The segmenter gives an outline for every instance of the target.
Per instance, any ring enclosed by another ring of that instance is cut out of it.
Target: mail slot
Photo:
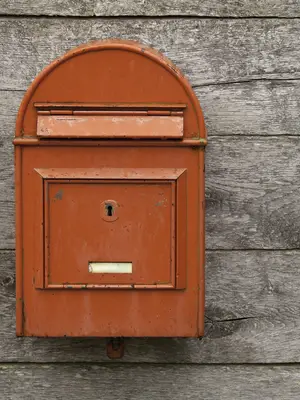
[[[69,52],[45,68],[31,84],[21,104],[16,124],[15,149],[16,204],[16,260],[17,280],[16,289],[17,309],[16,327],[18,336],[56,337],[62,336],[86,337],[198,337],[203,335],[204,325],[204,152],[206,141],[204,121],[198,101],[189,84],[178,69],[160,54],[135,42],[112,40],[87,44]]]

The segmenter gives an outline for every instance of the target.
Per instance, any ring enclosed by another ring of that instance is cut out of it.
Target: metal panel
[[[141,115],[137,116],[127,115],[116,115],[112,116],[102,115],[38,115],[37,128],[37,136],[47,138],[117,138],[183,138],[183,120],[182,116],[165,116]]]
[[[77,289],[85,287],[89,289],[112,288],[137,288],[144,289],[185,287],[186,263],[186,199],[185,170],[168,168],[159,169],[139,168],[141,169],[111,168],[95,169],[91,168],[81,169],[57,168],[59,169],[37,169],[38,175],[44,178],[44,191],[40,190],[40,196],[44,198],[45,213],[43,222],[45,240],[45,286],[41,286],[43,270],[39,269],[35,280],[36,287]],[[133,262],[133,272],[130,276],[109,274],[90,276],[85,268],[88,263],[95,260],[105,262]],[[177,213],[183,215],[176,224]],[[182,253],[183,257],[177,257],[176,252]],[[177,271],[175,281],[175,266]],[[63,240],[64,246],[60,246]]]

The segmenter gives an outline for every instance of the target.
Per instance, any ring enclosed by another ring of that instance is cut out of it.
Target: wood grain
[[[272,80],[270,81],[258,81],[244,82],[233,84],[225,84],[211,85],[195,88],[196,95],[200,101],[203,110],[209,138],[216,135],[226,136],[237,135],[262,136],[289,135],[299,135],[300,131],[300,122],[298,117],[300,106],[300,81],[294,80]]]
[[[183,366],[162,365],[154,367],[150,365],[114,365],[106,366],[79,364],[59,365],[0,365],[0,378],[1,392],[6,400],[61,399],[67,397],[77,400],[87,398],[91,400],[106,399],[117,400],[121,399],[142,400],[151,399],[196,400],[200,399],[213,400],[254,400],[258,398],[268,400],[298,400],[300,395],[300,366],[193,366],[189,365]]]
[[[270,81],[256,81],[202,86],[194,88],[203,110],[209,136],[241,135],[262,136],[285,135],[299,135],[300,129],[300,122],[298,116],[300,105],[300,80],[272,80]],[[21,91],[8,91],[2,90],[0,94],[0,138],[8,137],[12,140],[14,133],[14,125],[19,105],[25,92]]]
[[[62,2],[58,0],[52,1],[41,0],[35,1],[25,0],[1,0],[0,4],[1,14],[18,15],[38,15],[61,16],[171,16],[197,16],[220,17],[246,17],[257,16],[262,17],[266,16],[291,17],[300,17],[299,8],[300,4],[298,0],[291,0],[287,3],[280,0],[259,0],[238,2],[234,0],[228,0],[224,2],[221,0],[194,0],[187,0],[183,2],[176,0],[156,0],[146,1],[138,0],[106,1],[72,0],[66,0]]]
[[[224,137],[210,136],[206,155],[206,232],[207,236],[206,245],[208,249],[290,249],[299,248],[300,238],[300,204],[298,200],[300,195],[300,180],[298,172],[300,168],[300,143],[298,137],[248,137],[236,136]],[[13,151],[11,143],[3,139],[5,144],[0,150],[0,170],[2,179],[0,186],[1,217],[0,234],[0,249],[14,249],[13,189]]]
[[[300,24],[298,19],[258,19],[248,20],[179,18],[171,19],[89,19],[15,18],[0,18],[0,49],[1,53],[0,66],[0,89],[26,89],[34,77],[51,61],[73,47],[92,40],[116,37],[138,40],[163,52],[186,74],[193,86],[222,82],[231,82],[264,79],[299,79],[300,75],[299,65],[300,43]]]
[[[255,137],[235,137],[229,138],[212,137],[206,156],[206,176],[207,222],[206,226],[207,238],[207,247],[213,249],[219,248],[228,249],[266,248],[299,248],[300,236],[299,216],[300,206],[298,201],[300,185],[299,174],[299,139],[290,137],[282,139],[278,137],[269,138]]]
[[[208,251],[206,266],[206,327],[205,336],[201,341],[197,339],[126,339],[126,347],[125,358],[120,362],[147,363],[193,363],[197,364],[214,363],[282,363],[300,362],[299,332],[300,324],[299,310],[300,304],[300,271],[299,267],[300,251]],[[0,362],[106,362],[105,340],[93,339],[73,339],[65,338],[53,339],[15,338],[14,251],[0,251]]]

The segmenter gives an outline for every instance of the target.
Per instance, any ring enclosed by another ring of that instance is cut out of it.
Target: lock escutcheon
[[[103,220],[108,222],[112,222],[117,220],[118,218],[118,207],[119,209],[118,203],[114,200],[105,200],[105,201],[101,203],[101,215]]]

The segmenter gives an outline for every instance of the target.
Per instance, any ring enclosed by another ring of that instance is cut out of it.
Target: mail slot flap
[[[164,105],[151,106],[135,106],[131,108],[128,106],[120,107],[100,107],[92,106],[52,108],[44,106],[38,108],[37,131],[37,136],[44,138],[132,138],[142,139],[161,138],[179,139],[183,137],[183,107],[179,105],[168,106]]]

